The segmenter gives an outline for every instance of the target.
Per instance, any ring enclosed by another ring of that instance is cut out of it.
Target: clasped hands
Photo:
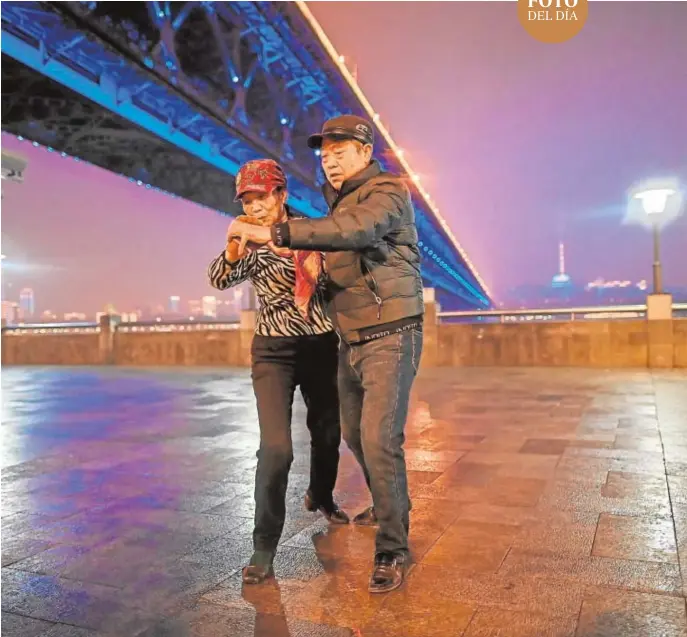
[[[271,251],[280,256],[291,256],[292,252],[286,248],[278,248],[272,241],[271,230],[269,226],[260,225],[258,221],[248,216],[240,216],[230,224],[227,235],[227,253],[232,261],[242,258],[246,253],[264,246],[268,247]]]

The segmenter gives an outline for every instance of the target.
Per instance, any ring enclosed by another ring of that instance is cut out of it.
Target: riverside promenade
[[[294,411],[294,461],[288,491],[288,518],[276,564],[276,581],[242,590],[239,571],[250,555],[257,420],[248,369],[129,369],[122,367],[7,368],[2,372],[2,637],[645,637],[687,637],[685,599],[687,571],[687,374],[684,370],[531,368],[429,368],[417,380],[407,432],[406,454],[413,505],[410,536],[414,563],[404,588],[382,597],[367,594],[375,530],[355,527],[329,528],[318,515],[303,510],[302,497],[307,484],[309,441],[300,400]],[[341,506],[353,515],[370,503],[362,477],[350,453],[343,448],[337,492]]]

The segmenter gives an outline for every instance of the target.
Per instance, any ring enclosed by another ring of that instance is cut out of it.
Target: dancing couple
[[[291,417],[295,388],[299,387],[308,411],[306,421],[311,437],[310,483],[304,499],[307,510],[320,512],[333,524],[349,524],[349,516],[337,506],[333,494],[338,468],[341,435],[359,462],[372,497],[372,505],[354,517],[353,523],[378,526],[370,593],[385,593],[401,586],[409,564],[408,540],[410,503],[403,445],[411,389],[422,355],[424,306],[417,232],[410,192],[402,178],[383,171],[373,156],[374,133],[371,123],[355,115],[343,115],[326,121],[321,131],[308,139],[309,148],[319,149],[326,181],[324,192],[330,215],[319,219],[296,218],[289,209],[286,175],[278,163],[268,159],[252,161],[242,166],[236,177],[236,196],[245,213],[230,224],[225,249],[209,266],[210,283],[221,291],[250,279],[260,302],[252,347],[252,379],[258,410],[260,437],[255,484],[254,554],[242,573],[245,584],[258,584],[273,575],[272,565],[285,521],[285,505],[288,474],[292,462]]]

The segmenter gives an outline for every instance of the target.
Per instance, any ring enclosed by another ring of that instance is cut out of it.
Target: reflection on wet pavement
[[[329,528],[318,515],[304,511],[301,500],[308,481],[309,441],[302,402],[294,408],[294,462],[288,490],[288,517],[275,569],[277,579],[255,588],[241,588],[240,569],[251,553],[253,475],[259,429],[247,370],[131,370],[107,368],[8,368],[2,372],[2,635],[22,637],[202,637],[477,636],[532,637],[687,637],[684,575],[687,571],[687,374],[672,372],[535,369],[439,369],[427,371],[418,381],[407,431],[406,455],[412,499],[411,540],[414,564],[405,587],[385,597],[366,593],[375,531],[368,528]],[[337,496],[342,506],[354,514],[370,503],[362,477],[349,451],[343,449]]]

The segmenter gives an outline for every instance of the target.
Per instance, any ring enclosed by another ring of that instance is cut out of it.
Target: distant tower
[[[25,288],[20,291],[20,306],[22,314],[24,318],[29,318],[34,316],[35,312],[35,304],[34,291],[30,288]]]
[[[169,302],[168,307],[169,313],[175,315],[180,313],[180,296],[169,296]]]
[[[212,296],[203,296],[202,299],[202,312],[205,317],[216,318],[217,316],[217,301],[216,297]]]
[[[562,241],[559,244],[559,272],[552,278],[552,287],[556,288],[567,287],[571,286],[571,280],[569,276],[565,271],[565,247]]]

